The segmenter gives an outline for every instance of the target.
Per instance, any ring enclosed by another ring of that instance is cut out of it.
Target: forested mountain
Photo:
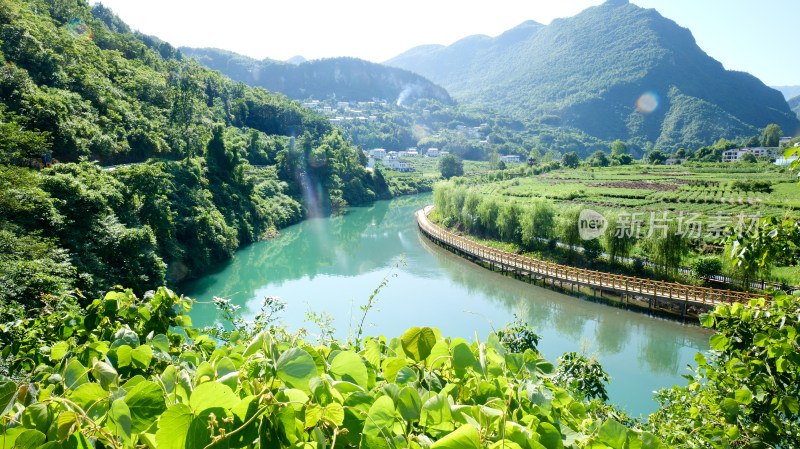
[[[93,7],[86,2],[3,0],[0,5],[0,249],[0,302],[32,303],[57,296],[75,288],[92,295],[121,283],[141,293],[165,283],[196,275],[230,257],[240,245],[263,238],[308,214],[323,213],[344,205],[368,202],[389,195],[382,174],[366,171],[364,155],[347,143],[330,122],[282,96],[234,82],[186,57],[165,42],[135,33],[99,3]],[[108,164],[137,163],[126,167],[100,167]]]
[[[728,139],[753,135],[770,123],[778,123],[786,133],[792,133],[799,124],[781,94],[747,73],[728,71],[698,47],[690,31],[663,17],[655,9],[644,9],[622,0],[612,0],[569,18],[555,20],[548,26],[529,21],[496,37],[470,36],[449,46],[425,46],[413,48],[385,63],[417,72],[448,89],[457,100],[480,106],[487,106],[521,119],[542,120],[553,125],[575,127],[604,140],[622,139],[641,147],[649,147],[648,142],[659,148],[696,147],[712,143],[723,136]]]
[[[788,100],[788,102],[787,102],[789,106],[796,115],[800,118],[800,95],[798,95]]]
[[[186,55],[194,58],[202,65],[221,72],[234,80],[244,82],[250,85],[263,87],[273,92],[280,92],[293,99],[324,99],[335,98],[350,101],[369,101],[376,98],[398,103],[424,98],[428,98],[450,103],[451,99],[447,91],[419,75],[405,70],[389,67],[355,58],[344,57],[305,61],[293,58],[287,62],[265,59],[260,61],[228,51],[210,48],[199,49],[183,47],[179,49]]]

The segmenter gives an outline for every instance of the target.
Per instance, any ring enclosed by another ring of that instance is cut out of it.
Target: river
[[[361,307],[386,277],[387,283],[378,294],[376,307],[368,312],[365,322],[365,335],[399,336],[412,325],[438,327],[444,335],[474,340],[476,332],[483,341],[491,330],[512,321],[515,313],[524,318],[542,337],[539,348],[553,363],[563,352],[576,351],[595,356],[612,378],[608,388],[610,400],[635,416],[646,415],[657,408],[652,391],[675,384],[686,385],[687,364],[694,364],[694,353],[708,349],[710,331],[663,320],[565,295],[509,278],[477,266],[432,244],[418,232],[413,212],[432,201],[431,193],[375,203],[369,207],[351,208],[345,215],[311,219],[283,230],[278,238],[247,246],[236,253],[235,257],[217,272],[182,286],[181,292],[198,300],[191,314],[195,327],[217,324],[219,316],[212,302],[214,296],[231,298],[247,318],[258,312],[265,296],[278,296],[287,304],[281,319],[292,331],[304,326],[313,335],[320,329],[307,319],[308,311],[329,313],[334,319],[335,336],[345,340],[361,318]]]

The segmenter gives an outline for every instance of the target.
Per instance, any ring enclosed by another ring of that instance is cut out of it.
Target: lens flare
[[[644,114],[648,114],[654,112],[658,108],[660,100],[659,96],[656,92],[650,91],[646,92],[639,97],[636,103],[637,111]]]
[[[183,280],[187,276],[188,272],[188,267],[184,263],[177,261],[178,262],[173,262],[168,265],[167,274],[168,278],[173,281],[176,282]]]
[[[71,21],[67,26],[68,32],[72,38],[83,41],[90,41],[93,37],[93,33],[90,27],[81,20],[76,18]]]

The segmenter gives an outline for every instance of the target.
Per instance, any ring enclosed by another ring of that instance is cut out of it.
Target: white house
[[[687,158],[669,158],[665,160],[664,164],[667,165],[678,165],[682,164],[686,162]]]
[[[783,146],[784,144],[788,144],[792,139],[792,137],[788,137],[784,136],[786,137],[781,137],[779,142],[779,146]]]
[[[411,165],[409,161],[403,159],[397,158],[392,159],[388,159],[383,162],[390,169],[395,170],[401,172],[411,172],[415,170]]]
[[[349,102],[345,102],[341,101],[339,102],[337,102],[337,108],[348,108],[349,106]]]
[[[722,162],[738,162],[746,153],[752,154],[756,157],[766,156],[777,157],[777,152],[770,148],[758,147],[751,148],[744,148],[727,150],[722,153]]]
[[[516,162],[520,162],[520,156],[518,155],[504,155],[506,156],[501,156],[501,160],[505,163]]]
[[[386,156],[386,151],[387,150],[378,148],[379,149],[373,149],[369,151],[369,156],[378,159],[384,159]]]
[[[439,149],[437,148],[429,148],[427,151],[426,155],[429,157],[439,157],[440,155]]]

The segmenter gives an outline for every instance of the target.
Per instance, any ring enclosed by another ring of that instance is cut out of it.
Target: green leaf
[[[731,424],[735,424],[737,420],[738,410],[739,412],[739,406],[737,402],[733,399],[729,398],[725,398],[722,402],[721,407],[724,416],[727,423]]]
[[[368,382],[369,378],[367,369],[359,355],[351,351],[342,351],[335,355],[331,363],[330,372],[331,376],[337,380],[355,383],[365,389],[369,388]]]
[[[471,425],[465,424],[436,442],[431,447],[431,449],[481,449],[480,438],[477,430]]]
[[[322,417],[323,413],[323,409],[321,405],[317,404],[311,404],[306,407],[305,413],[304,428],[310,428],[315,427]]]
[[[68,351],[70,347],[66,341],[60,341],[51,347],[50,354],[50,358],[53,362],[57,362],[61,361]]]
[[[407,356],[416,362],[423,362],[431,353],[432,349],[436,343],[436,336],[434,332],[431,328],[427,327],[420,328],[416,327],[412,327],[403,334],[401,338],[402,347]]]
[[[421,399],[416,389],[410,386],[407,386],[401,390],[398,396],[397,405],[397,410],[405,421],[412,421],[420,419],[421,407]]]
[[[538,425],[536,432],[540,435],[539,443],[548,449],[563,449],[563,443],[561,435],[557,428],[547,422],[543,422]]]
[[[448,431],[453,429],[452,416],[447,396],[439,394],[431,397],[423,403],[420,419],[420,426],[435,430]]]
[[[345,414],[344,409],[340,403],[334,402],[324,407],[324,418],[334,423],[337,427],[342,426],[344,422]]]
[[[18,391],[17,386],[14,382],[8,381],[0,383],[0,412],[1,410],[0,416],[3,416],[9,412],[13,407],[16,400]]]
[[[98,420],[106,413],[109,405],[107,399],[109,393],[96,383],[85,383],[77,388],[69,394],[69,398],[79,406],[88,416],[94,420]]]
[[[201,384],[195,388],[191,395],[189,403],[190,407],[198,414],[207,409],[214,407],[220,407],[226,409],[230,409],[236,405],[240,400],[236,395],[229,387],[218,382],[211,381]]]
[[[723,350],[727,347],[728,343],[728,338],[721,334],[717,333],[712,336],[709,341],[712,349],[719,350]]]
[[[784,396],[781,400],[781,405],[783,409],[785,414],[790,416],[800,414],[800,404],[797,398],[789,396]]]
[[[613,419],[610,419],[601,426],[599,432],[599,437],[601,441],[614,449],[622,449],[627,439],[627,428]]]
[[[132,420],[129,408],[128,407],[124,400],[118,399],[111,404],[111,420],[109,424],[113,434],[118,436],[127,444],[131,444],[132,424]]]
[[[93,367],[92,372],[95,379],[97,379],[104,388],[108,388],[110,386],[116,384],[116,381],[118,373],[116,371],[112,366],[106,363],[101,361],[96,361]]]
[[[752,400],[753,397],[752,392],[746,389],[738,389],[735,393],[735,399],[738,403],[743,404],[749,404]]]
[[[394,405],[392,399],[387,396],[382,396],[373,403],[368,412],[368,417],[365,421],[362,433],[361,444],[361,448],[386,448],[390,447],[386,440],[391,438],[391,430],[395,423],[394,410]]]
[[[395,382],[397,374],[401,368],[408,366],[405,360],[393,357],[390,357],[384,360],[382,369],[383,375],[387,382]]]
[[[131,353],[131,357],[133,366],[139,369],[147,369],[151,362],[153,353],[151,345],[141,345],[134,349]]]
[[[453,355],[453,365],[459,377],[462,377],[467,368],[474,366],[476,359],[472,349],[464,342],[454,343],[452,347]]]
[[[38,430],[31,429],[27,429],[18,435],[15,441],[15,447],[18,449],[32,449],[37,448],[42,445],[46,442],[46,435]]]
[[[186,442],[193,416],[191,408],[185,404],[178,403],[172,405],[160,416],[158,424],[158,430],[155,437],[159,449],[184,449],[187,447]]]
[[[88,377],[86,368],[76,359],[74,359],[66,366],[64,373],[65,388],[70,389],[75,389],[84,383],[88,382]]]
[[[169,353],[170,347],[169,339],[163,334],[158,334],[150,341],[150,345],[155,349],[161,352],[165,353]]]
[[[767,345],[769,341],[769,336],[768,334],[759,332],[755,334],[753,338],[753,342],[756,346],[763,347]]]
[[[164,410],[166,410],[165,398],[161,389],[158,385],[150,381],[142,381],[137,384],[129,391],[124,400],[130,411],[132,427],[132,433],[141,433],[148,429]]]
[[[67,411],[60,414],[56,421],[57,435],[58,439],[64,440],[71,435],[74,431],[77,425],[77,414],[71,411]]]
[[[289,387],[300,389],[307,393],[310,392],[308,382],[317,375],[316,366],[312,357],[300,348],[292,348],[283,353],[277,361],[277,377]]]

